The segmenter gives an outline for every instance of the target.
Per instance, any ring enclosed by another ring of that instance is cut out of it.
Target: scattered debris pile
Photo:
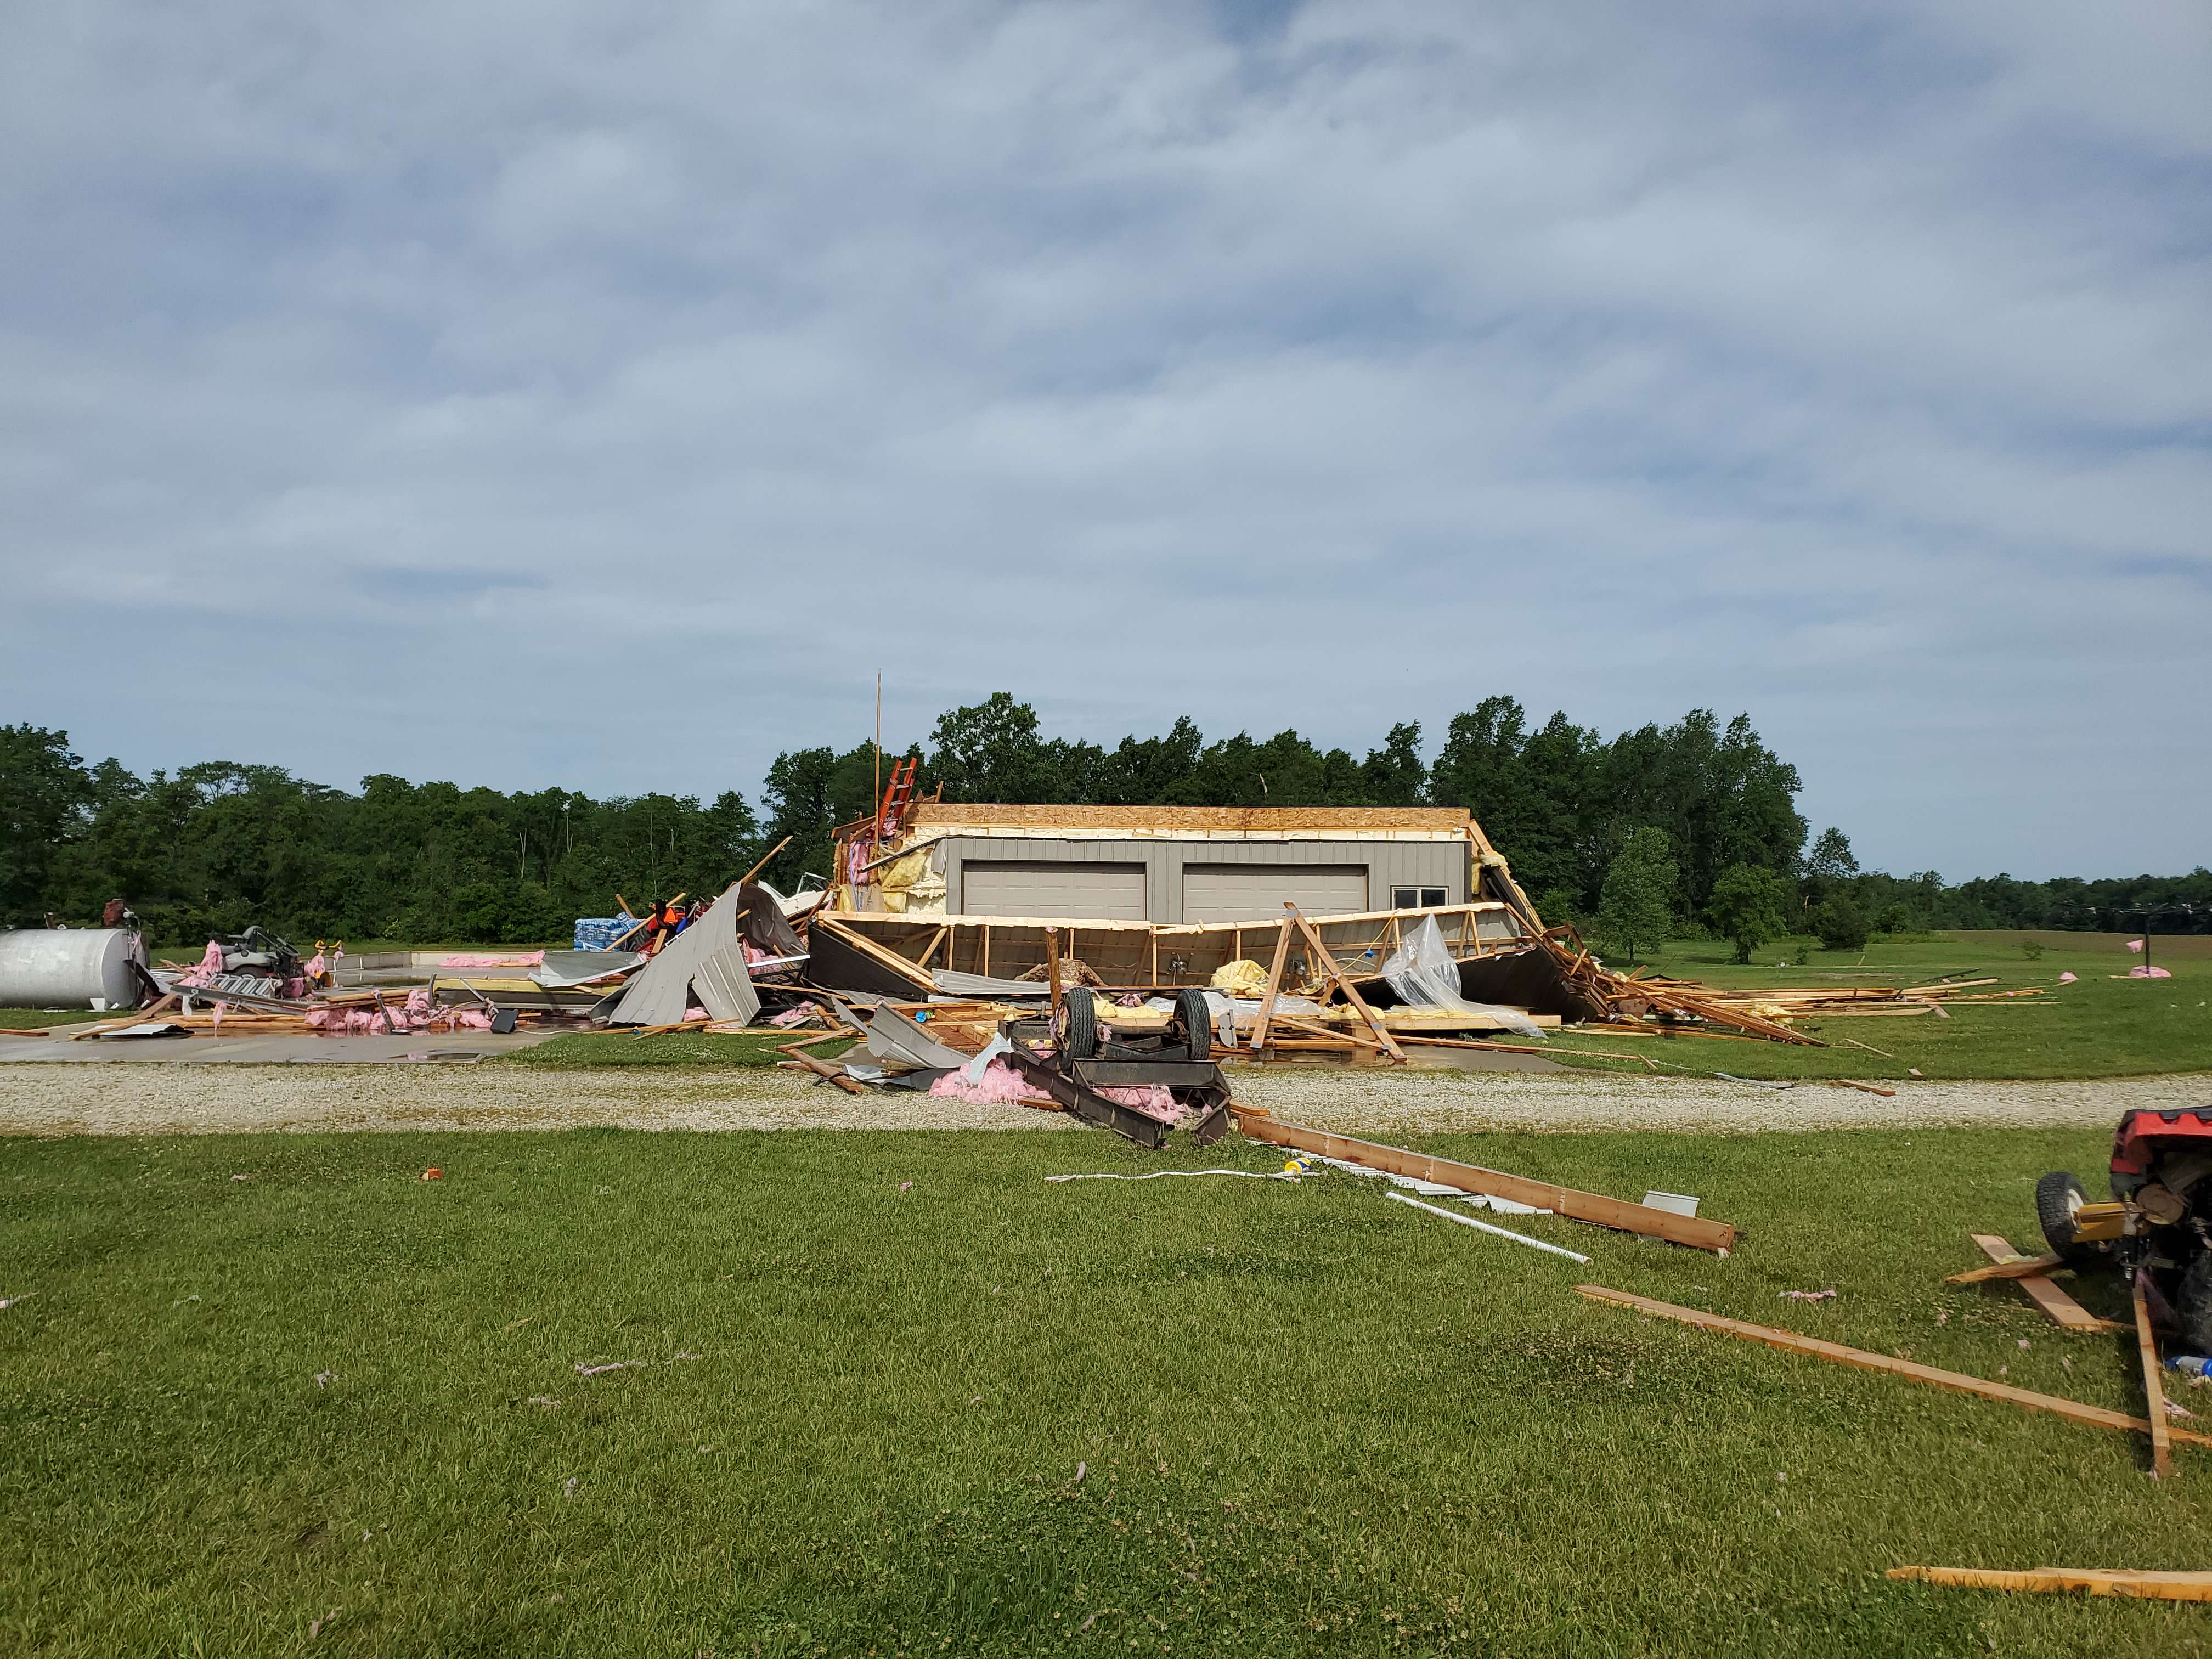
[[[774,1029],[811,1040],[861,1038],[870,1051],[839,1066],[805,1054],[788,1061],[848,1088],[910,1085],[1043,1104],[1055,1093],[1023,1067],[1097,1062],[1096,1039],[1124,1066],[1177,1044],[1188,1066],[1315,1062],[1399,1066],[1423,1049],[1561,1054],[1558,1035],[1699,1036],[1820,1045],[1804,1022],[1854,1016],[1946,1014],[1946,1004],[2035,997],[1978,977],[1910,986],[1727,989],[1604,966],[1570,927],[1547,927],[1471,816],[1442,809],[1085,808],[954,805],[915,795],[912,765],[899,763],[872,814],[835,832],[835,875],[787,896],[757,878],[787,840],[717,895],[674,896],[575,921],[573,950],[354,953],[319,941],[310,958],[263,928],[210,940],[200,961],[146,966],[137,933],[82,933],[0,934],[0,1003],[9,1000],[9,960],[71,965],[23,974],[24,983],[137,1014],[70,1036],[241,1034],[404,1035],[432,1030],[611,1030],[641,1036]],[[927,1062],[878,1035],[876,1009],[930,1031],[937,1050]],[[1102,915],[1006,915],[1005,903],[1023,896],[1095,903]],[[1370,878],[1390,883],[1391,908],[1316,911],[1319,903],[1364,897]],[[1255,896],[1295,890],[1269,915]],[[1003,1045],[972,1079],[968,1066],[993,1044]],[[1143,1090],[1120,1110],[1146,1115]]]

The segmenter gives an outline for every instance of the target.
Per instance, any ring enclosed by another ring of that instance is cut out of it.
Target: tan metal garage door
[[[963,864],[961,908],[967,915],[1141,921],[1146,916],[1146,866],[1082,862],[969,861]]]
[[[1361,912],[1368,908],[1368,872],[1365,866],[1322,866],[1186,865],[1183,876],[1183,921],[1193,923],[1280,918],[1285,901],[1294,902],[1307,916]]]

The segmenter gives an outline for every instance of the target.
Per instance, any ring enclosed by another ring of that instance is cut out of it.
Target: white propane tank
[[[0,932],[0,1007],[51,1008],[103,1005],[112,1008],[134,1008],[141,1003],[144,988],[128,964],[145,965],[143,941],[136,932],[119,929],[25,929]]]

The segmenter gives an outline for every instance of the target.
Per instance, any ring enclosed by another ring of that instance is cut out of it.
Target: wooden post
[[[1048,927],[1043,929],[1046,946],[1049,993],[1049,1012],[1054,1028],[1057,1032],[1062,999],[1062,984],[1057,929]]]
[[[767,863],[773,860],[791,842],[792,836],[787,836],[773,848],[742,876],[738,879],[738,885],[752,881]],[[621,896],[617,894],[618,902]]]
[[[2148,1419],[2154,1475],[2161,1480],[2171,1478],[2172,1472],[2171,1438],[2160,1375],[2160,1363],[2148,1304],[2148,1269],[2138,1267],[2132,1288],[2133,1311]]]
[[[1279,925],[1277,942],[1255,1027],[1249,1047],[1252,1053],[1257,1055],[1266,1044],[1270,1021],[1287,963],[1291,929],[1290,921],[1286,920]],[[1232,1030],[1234,1014],[1232,1006]]]

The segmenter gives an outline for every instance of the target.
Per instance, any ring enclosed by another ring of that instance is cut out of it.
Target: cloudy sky
[[[1495,690],[1611,732],[1700,707],[1744,711],[1805,775],[1808,816],[1844,827],[1870,864],[1950,875],[2172,872],[2211,859],[2212,13],[2199,4],[1998,0],[1835,9],[1354,3],[678,5],[653,1],[82,4],[9,8],[0,60],[0,720],[33,720],[141,769],[208,757],[274,762],[341,786],[375,771],[525,787],[755,793],[778,749],[864,737],[880,667],[891,740],[998,688],[1033,701],[1051,732],[1111,740],[1192,712],[1208,732],[1298,731],[1360,750],[1402,718],[1429,730]]]

